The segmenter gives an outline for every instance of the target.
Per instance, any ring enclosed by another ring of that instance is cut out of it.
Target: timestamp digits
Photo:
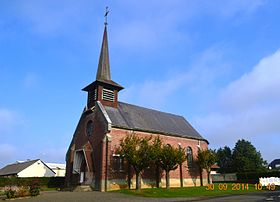
[[[226,183],[219,183],[217,184],[208,184],[206,188],[207,191],[211,191],[216,190],[225,191],[229,190],[236,191],[247,191],[251,188],[252,189],[258,190],[262,190],[266,189],[267,190],[274,191],[276,187],[275,188],[275,184],[269,184],[265,186],[262,186],[262,184],[257,184],[253,185],[250,187],[248,183],[234,183],[230,184]]]

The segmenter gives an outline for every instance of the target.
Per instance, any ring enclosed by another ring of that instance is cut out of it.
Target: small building
[[[268,165],[269,169],[280,169],[280,159],[275,159]]]
[[[55,173],[55,177],[63,177],[65,176],[66,168],[66,164],[54,163],[46,163],[47,166],[52,169]]]
[[[213,164],[211,167],[210,175],[211,174],[212,175],[213,174],[217,174],[218,172],[219,167],[220,168],[217,164]]]
[[[37,160],[32,160],[22,161],[24,162],[19,161],[13,164],[10,164],[0,169],[0,177],[51,177],[55,176],[55,172],[42,161],[39,159],[35,159]]]

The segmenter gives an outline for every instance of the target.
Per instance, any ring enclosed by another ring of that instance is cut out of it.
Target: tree
[[[161,148],[159,154],[159,162],[162,169],[165,170],[166,176],[166,188],[169,189],[170,187],[170,182],[169,173],[172,169],[173,170],[177,169],[178,165],[182,164],[186,159],[185,153],[183,148],[175,148],[168,144],[164,144]]]
[[[231,149],[227,146],[223,147],[225,148],[219,148],[216,153],[217,163],[220,168],[219,167],[219,172],[224,173],[228,173],[233,172],[233,164],[232,153]]]
[[[233,157],[233,167],[235,172],[240,172],[257,171],[265,169],[264,166],[266,162],[262,159],[261,154],[259,151],[258,153],[256,149],[250,142],[243,139],[237,141],[233,150],[232,159]]]
[[[152,159],[151,152],[152,154],[152,148],[150,144],[149,143],[152,137],[148,138],[149,137],[141,138],[133,134],[128,136],[121,140],[121,141],[118,153],[119,153],[125,157],[128,162],[133,168],[135,172],[136,176],[136,189],[139,190],[141,189],[141,173],[144,169],[148,167]]]
[[[208,183],[210,183],[210,175],[211,167],[216,161],[216,155],[214,151],[212,150],[207,149],[205,150],[200,150],[199,148],[197,156],[197,164],[198,164],[200,168],[201,174],[202,176],[202,170],[205,169],[207,171]],[[202,178],[201,181],[202,183]]]
[[[156,184],[157,188],[159,188],[160,178],[160,156],[162,144],[163,144],[161,139],[158,135],[156,138],[154,138],[152,142],[153,142],[152,147],[151,155],[152,157],[152,161],[155,166],[156,172],[155,171],[156,175]]]

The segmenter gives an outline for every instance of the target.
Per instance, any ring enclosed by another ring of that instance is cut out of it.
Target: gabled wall
[[[20,172],[18,173],[18,177],[51,177],[55,176],[55,173],[49,168],[40,160],[38,160],[33,164],[26,168]]]

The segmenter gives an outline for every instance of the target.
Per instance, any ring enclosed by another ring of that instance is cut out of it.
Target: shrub
[[[9,187],[9,189],[5,190],[5,194],[8,199],[15,198],[15,196],[16,190],[14,189],[11,188],[13,187]]]
[[[40,194],[40,186],[38,181],[34,180],[31,185],[29,191],[31,196],[36,196]]]
[[[23,197],[31,195],[30,194],[27,187],[24,187],[22,186],[18,188],[16,192],[16,197]]]
[[[0,187],[11,186],[30,186],[31,183],[32,185],[32,181],[36,180],[39,182],[40,186],[45,187],[57,188],[61,188],[64,186],[65,178],[66,177],[31,177],[25,178],[9,177],[11,178],[0,177]]]
[[[243,183],[247,182],[248,183],[257,183],[259,182],[259,178],[264,177],[280,177],[280,171],[268,171],[264,172],[249,172],[241,173],[237,173],[237,181]]]

